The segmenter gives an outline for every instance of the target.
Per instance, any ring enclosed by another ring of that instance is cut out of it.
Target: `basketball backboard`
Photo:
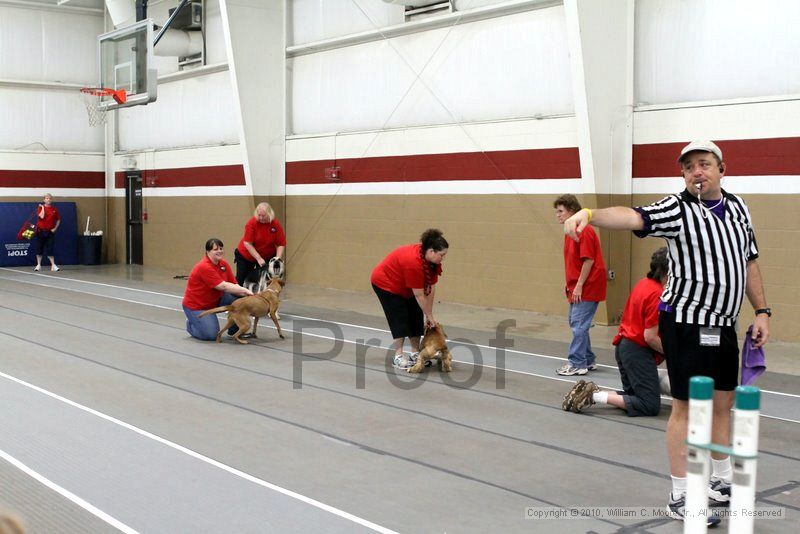
[[[98,36],[98,42],[100,69],[100,87],[115,90],[125,89],[126,101],[121,105],[109,95],[103,96],[99,104],[100,109],[108,110],[154,102],[157,96],[157,70],[153,67],[154,23],[152,19],[148,19]]]

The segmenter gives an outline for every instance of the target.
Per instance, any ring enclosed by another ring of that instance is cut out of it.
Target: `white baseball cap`
[[[686,154],[693,151],[703,151],[710,152],[716,155],[719,160],[723,160],[721,149],[714,143],[706,140],[707,141],[693,141],[683,148],[677,161],[680,163]]]

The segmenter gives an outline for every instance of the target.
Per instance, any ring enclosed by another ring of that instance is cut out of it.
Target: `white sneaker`
[[[55,271],[60,271],[60,268],[58,266],[54,265],[51,266],[51,271],[57,272]]]
[[[37,265],[34,267],[34,271],[39,271],[41,270],[41,266],[40,265]]]
[[[588,372],[586,368],[577,368],[573,367],[568,363],[557,369],[556,368],[556,373],[563,376],[584,375]]]
[[[406,370],[412,367],[413,363],[409,357],[406,353],[399,353],[401,354],[396,354],[393,360],[393,367],[397,369]]]

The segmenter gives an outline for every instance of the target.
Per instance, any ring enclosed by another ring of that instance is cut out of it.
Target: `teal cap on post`
[[[735,407],[740,410],[760,410],[760,389],[753,386],[738,386],[735,391],[736,396]]]
[[[689,395],[690,399],[701,400],[709,400],[713,399],[714,381],[712,378],[704,376],[695,376],[690,379],[689,390]]]

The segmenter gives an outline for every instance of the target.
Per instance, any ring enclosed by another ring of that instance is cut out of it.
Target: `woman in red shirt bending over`
[[[201,318],[198,317],[203,311],[224,305],[230,304],[239,297],[252,295],[251,291],[237,284],[230,266],[223,258],[224,250],[222,241],[212,237],[205,244],[205,256],[194,267],[189,276],[185,293],[182,303],[184,312],[187,319],[186,327],[188,332],[192,337],[203,340],[215,340],[220,327],[217,315],[207,315]],[[232,327],[228,333],[234,333],[239,327]]]
[[[439,229],[428,229],[421,236],[420,243],[405,245],[394,250],[375,267],[371,275],[371,282],[385,313],[394,340],[395,356],[392,364],[399,369],[406,369],[414,365],[419,349],[419,343],[425,326],[437,324],[432,311],[434,300],[435,286],[442,271],[441,264],[448,251],[449,245]],[[412,354],[408,355],[403,352],[404,341],[407,336],[410,341]]]
[[[273,257],[282,258],[286,244],[286,240],[284,230],[275,216],[273,208],[265,201],[256,206],[253,217],[249,219],[245,226],[244,234],[235,251],[236,280],[239,285],[243,285],[248,275],[258,267],[263,267]]]
[[[34,270],[41,271],[41,262],[43,255],[48,256],[51,266],[51,271],[60,271],[54,260],[54,244],[55,234],[61,222],[61,218],[57,208],[52,205],[52,195],[48,192],[44,197],[44,202],[38,206],[37,213],[36,233],[37,243],[36,255],[37,263]]]

